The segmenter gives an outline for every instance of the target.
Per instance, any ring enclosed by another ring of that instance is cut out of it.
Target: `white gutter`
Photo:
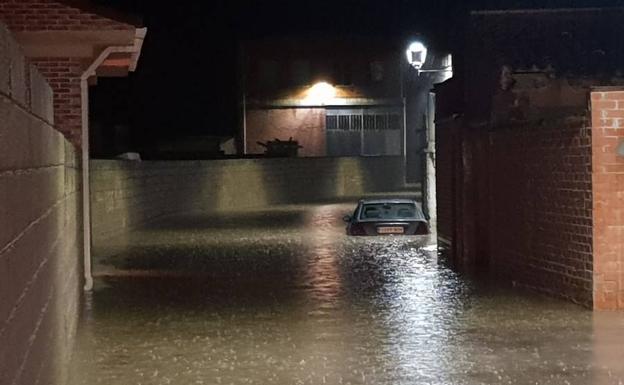
[[[138,62],[141,53],[144,40],[147,33],[147,28],[137,28],[135,34],[134,46],[134,50],[131,56],[131,63],[129,69],[130,72],[135,72]]]
[[[113,46],[105,48],[91,65],[85,71],[81,76],[81,118],[82,128],[81,132],[82,150],[82,197],[83,219],[83,247],[84,269],[84,280],[85,278],[84,291],[90,291],[93,287],[91,252],[90,186],[89,179],[89,105],[88,80],[91,76],[95,76],[97,68],[113,53],[128,53],[135,54],[137,47],[142,44],[143,38],[135,39],[135,43],[140,43],[133,46]],[[138,60],[138,53],[135,58]]]

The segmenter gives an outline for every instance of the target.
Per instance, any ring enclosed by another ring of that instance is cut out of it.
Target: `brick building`
[[[616,153],[622,141],[621,119],[624,54],[622,38],[624,10],[619,9],[565,9],[557,10],[485,11],[470,14],[469,31],[461,55],[457,55],[455,77],[437,88],[437,185],[439,242],[458,266],[487,268],[520,285],[599,309],[624,309],[624,261],[621,212],[622,177],[624,158]]]
[[[122,17],[77,1],[26,0],[0,1],[0,171],[0,194],[2,201],[0,208],[0,370],[0,384],[67,384],[68,368],[78,321],[82,287],[90,288],[90,243],[88,151],[88,88],[101,76],[122,76],[135,69],[145,31]]]
[[[291,137],[302,145],[299,155],[306,156],[388,155],[402,155],[404,143],[404,106],[402,94],[402,72],[405,64],[401,45],[387,40],[364,38],[283,38],[247,42],[243,47],[244,99],[245,108],[243,134],[246,154],[261,154],[265,149],[256,143],[276,139],[287,140]]]
[[[82,1],[23,0],[0,2],[0,18],[14,35],[24,51],[27,58],[34,63],[52,86],[54,93],[55,125],[68,139],[79,148],[83,142],[83,115],[82,110],[88,100],[87,95],[88,89],[82,90],[81,79],[86,80],[90,86],[95,84],[98,76],[124,76],[136,68],[146,30],[136,26],[137,22],[124,15],[117,14],[105,9],[93,7],[89,3]]]

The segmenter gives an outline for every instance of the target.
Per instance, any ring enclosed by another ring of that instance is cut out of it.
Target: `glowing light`
[[[307,101],[318,104],[326,104],[330,101],[335,98],[336,94],[336,90],[333,86],[326,82],[320,82],[313,85],[307,92]]]
[[[419,42],[412,42],[409,46],[406,52],[408,62],[416,69],[421,69],[424,64],[426,60],[427,54],[427,49],[423,43]]]

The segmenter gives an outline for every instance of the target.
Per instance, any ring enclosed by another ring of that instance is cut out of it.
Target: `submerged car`
[[[422,211],[419,203],[411,199],[364,199],[359,201],[357,206],[352,216],[346,216],[342,219],[347,222],[346,235],[361,236],[392,235],[425,235],[430,233],[428,221]]]

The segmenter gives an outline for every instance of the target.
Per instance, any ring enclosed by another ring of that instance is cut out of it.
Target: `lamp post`
[[[435,231],[437,223],[436,184],[435,155],[435,125],[433,117],[435,112],[434,105],[435,101],[433,93],[427,96],[427,105],[425,115],[425,145],[423,146],[422,153],[424,159],[423,198],[423,208],[429,219],[431,229]],[[423,69],[428,57],[428,49],[421,41],[414,41],[407,46],[406,53],[407,60],[411,68],[414,68],[418,77],[422,73],[445,73],[441,78],[423,79],[430,82],[429,86],[447,79],[452,76],[452,68],[449,55],[449,60],[443,67],[435,69]]]

